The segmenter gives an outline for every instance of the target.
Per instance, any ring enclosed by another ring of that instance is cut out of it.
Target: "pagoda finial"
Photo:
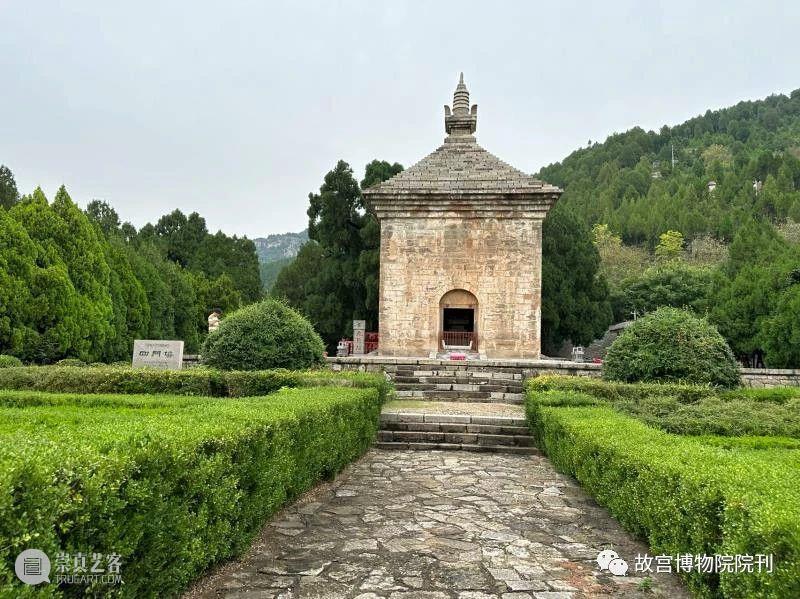
[[[445,105],[445,129],[449,136],[468,136],[475,132],[477,119],[477,105],[473,105],[471,112],[469,105],[469,92],[464,82],[463,72],[461,72],[453,97],[452,114],[449,106]]]

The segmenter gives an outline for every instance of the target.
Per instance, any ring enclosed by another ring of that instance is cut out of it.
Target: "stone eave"
[[[520,218],[543,219],[561,194],[561,190],[553,191],[551,187],[548,191],[542,190],[534,192],[528,191],[512,193],[402,193],[393,192],[374,193],[365,198],[368,209],[379,219],[386,218]]]

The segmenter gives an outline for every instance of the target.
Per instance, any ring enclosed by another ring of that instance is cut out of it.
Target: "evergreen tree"
[[[542,345],[544,353],[555,353],[566,339],[576,344],[585,344],[602,335],[612,320],[611,306],[608,297],[608,287],[603,277],[599,274],[600,256],[591,239],[590,232],[568,209],[557,204],[549,213],[543,224],[542,241]]]
[[[44,345],[37,351],[42,360],[50,360],[66,352],[85,361],[98,360],[111,330],[112,302],[108,291],[110,272],[94,228],[83,213],[75,206],[62,185],[51,207],[41,189],[37,188],[31,196],[22,199],[11,211],[11,215],[23,225],[31,238],[41,247],[39,263],[46,266],[45,271],[38,273],[33,284],[43,296],[37,307],[37,320]],[[63,298],[54,297],[53,291],[59,289],[65,294]],[[45,313],[51,303],[56,304],[50,314]],[[42,321],[47,322],[54,331],[49,331]]]
[[[13,174],[9,168],[4,165],[0,165],[0,207],[9,209],[19,200],[19,194]]]

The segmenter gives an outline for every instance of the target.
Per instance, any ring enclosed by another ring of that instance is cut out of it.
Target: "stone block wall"
[[[790,387],[800,386],[800,370],[792,369],[764,369],[742,368],[742,382],[744,386],[754,388]]]
[[[600,364],[550,360],[479,360],[462,362],[436,359],[414,358],[364,357],[328,358],[329,365],[335,370],[347,370],[373,372],[385,372],[390,378],[394,378],[396,372],[412,366],[419,366],[418,370],[447,370],[460,371],[468,374],[474,372],[488,372],[505,373],[512,379],[523,380],[533,376],[544,375],[554,375],[600,377],[602,368]],[[766,369],[755,369],[741,368],[743,386],[753,388],[800,387],[800,370]]]
[[[449,290],[467,290],[477,298],[476,325],[479,352],[490,358],[538,358],[540,354],[541,239],[541,220],[531,218],[449,217],[443,218],[383,218],[381,224],[380,291],[380,354],[387,356],[428,356],[439,349],[441,326],[440,300]]]

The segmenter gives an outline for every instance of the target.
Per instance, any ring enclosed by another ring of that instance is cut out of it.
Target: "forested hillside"
[[[800,88],[789,95],[773,95],[763,100],[742,102],[732,107],[706,113],[675,127],[663,126],[659,132],[646,132],[639,128],[611,136],[603,143],[595,143],[574,152],[561,162],[543,168],[539,174],[543,179],[565,189],[561,201],[589,226],[604,223],[627,244],[644,244],[651,249],[657,245],[660,234],[668,230],[678,230],[689,240],[704,233],[729,242],[745,221],[757,215],[772,219],[800,219]]]
[[[717,325],[744,364],[763,352],[767,366],[800,366],[800,248],[797,230],[800,219],[800,89],[788,95],[774,95],[759,101],[742,102],[730,108],[708,112],[675,127],[664,127],[657,133],[636,128],[574,152],[563,161],[544,168],[538,175],[565,190],[558,206],[568,210],[593,231],[595,244],[602,257],[600,272],[608,282],[615,320],[630,319],[663,305],[689,308],[706,316]]]
[[[209,233],[204,220],[197,212],[186,216],[177,210],[137,230],[128,223],[121,223],[118,213],[105,202],[93,201],[81,212],[62,185],[51,203],[39,187],[32,194],[20,197],[10,169],[0,166],[0,354],[12,354],[28,362],[49,363],[65,358],[76,358],[87,362],[129,360],[134,338],[184,339],[187,352],[196,351],[207,330],[206,316],[216,306],[227,312],[262,296],[255,246],[247,239]]]

